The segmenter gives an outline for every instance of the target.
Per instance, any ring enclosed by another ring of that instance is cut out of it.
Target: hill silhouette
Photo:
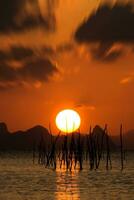
[[[124,143],[127,149],[134,149],[134,130],[131,130],[127,132],[124,136]]]
[[[2,122],[1,124],[0,122],[0,150],[32,150],[34,145],[37,146],[38,146],[43,138],[43,140],[45,143],[49,143],[51,139],[51,136],[49,132],[45,127],[38,125],[31,128],[25,131],[21,131],[11,132],[9,131],[6,124]],[[134,150],[134,130],[129,130],[131,131],[126,132],[123,137],[124,148],[130,150]],[[95,126],[92,132],[93,137],[99,145],[101,145],[101,141],[104,131],[99,125]],[[118,148],[116,147],[120,147],[120,140],[119,135],[115,136],[110,136],[109,141],[109,145],[111,149],[112,150]],[[59,138],[59,142],[57,143],[61,144],[64,138],[65,137],[61,136]],[[106,139],[104,136],[104,149],[106,146]],[[73,137],[78,138],[78,134],[76,132]],[[85,135],[80,136],[84,139],[86,139]],[[70,137],[68,138],[71,138],[71,134]]]
[[[103,146],[105,150],[107,146],[107,139],[105,134],[104,133],[104,129],[103,129],[98,125],[96,125],[93,129],[92,133],[93,137],[97,144],[98,144],[99,148],[101,148],[102,139],[103,137]],[[113,150],[114,148],[114,150],[118,147],[116,145],[112,140],[110,136],[109,138],[109,142],[108,140],[109,143],[109,147]]]
[[[5,123],[0,123],[0,149],[7,150],[9,149],[14,150],[29,150],[33,149],[33,146],[39,144],[42,138],[45,140],[43,141],[48,141],[50,137],[50,135],[47,129],[39,125],[25,131],[21,131],[13,132],[14,133],[9,132],[7,127]]]
[[[123,134],[123,144],[125,149],[128,150],[134,150],[134,130],[129,130],[129,131]],[[114,143],[118,146],[120,145],[120,140],[119,135],[115,136],[112,136],[112,139]]]

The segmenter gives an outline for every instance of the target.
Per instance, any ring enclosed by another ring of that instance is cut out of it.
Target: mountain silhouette
[[[92,135],[92,136],[96,142],[100,149],[101,149],[102,141],[103,138],[103,146],[106,150],[107,146],[107,139],[106,134],[104,130],[105,129],[103,129],[98,125],[97,125],[93,128]],[[108,139],[109,146],[112,151],[114,149],[115,150],[117,146],[115,144],[112,140],[110,136],[108,135],[109,136]]]
[[[14,133],[9,132],[7,127],[5,123],[0,123],[0,149],[5,150],[29,150],[33,149],[33,146],[36,145],[36,146],[39,145],[39,144],[42,139],[46,142],[48,142],[50,138],[50,135],[47,129],[39,125],[25,131],[21,131],[13,132]]]
[[[21,131],[11,132],[9,131],[6,124],[2,122],[1,124],[0,122],[0,150],[32,150],[34,146],[38,146],[42,140],[47,144],[48,142],[48,145],[51,139],[52,139],[50,134],[48,130],[45,127],[38,125],[25,131]],[[123,135],[123,142],[124,148],[130,150],[134,150],[134,130],[130,130]],[[104,134],[104,130],[98,125],[96,126],[95,126],[92,132],[92,136],[99,146],[101,146],[103,134]],[[109,145],[111,150],[116,149],[117,149],[118,146],[120,149],[120,140],[119,135],[115,135],[117,136],[110,136],[109,139]],[[63,142],[64,138],[64,136],[60,136],[58,141],[59,144]],[[104,148],[106,148],[106,136],[104,136],[103,141]],[[78,134],[76,132],[74,135],[74,138],[78,138]],[[84,134],[82,136],[81,134],[82,141],[85,137],[86,140],[86,135]],[[71,135],[69,135],[69,138],[71,138]],[[54,135],[53,138],[55,138]]]
[[[132,130],[128,131],[125,135],[124,133],[124,144],[127,150],[128,149],[133,150],[134,148],[134,130]]]
[[[134,130],[129,130],[129,131],[123,134],[123,143],[124,149],[129,150],[134,150]],[[114,143],[118,146],[120,146],[120,140],[119,135],[115,136],[112,136],[112,139]]]

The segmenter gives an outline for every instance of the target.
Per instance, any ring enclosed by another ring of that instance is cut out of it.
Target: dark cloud
[[[97,10],[97,12],[91,15],[86,22],[83,23],[78,29],[75,35],[76,40],[79,42],[91,42],[95,41],[106,42],[130,42],[134,41],[134,25],[133,27],[134,21],[134,17],[133,6],[129,4],[125,5],[121,5],[115,4],[112,8],[108,5],[104,5]]]
[[[38,81],[42,83],[47,82],[52,75],[58,71],[55,64],[52,63],[50,59],[45,57],[43,59],[42,56],[36,54],[33,49],[16,46],[11,48],[9,52],[4,52],[0,51],[0,88],[9,88],[16,85],[16,83],[19,85],[23,85],[22,82],[25,82],[30,84]],[[18,67],[15,66],[9,62],[10,59],[14,59],[14,61],[18,61],[21,65]]]
[[[9,55],[5,52],[1,50],[0,51],[0,63],[4,62],[5,60],[9,59]]]
[[[100,60],[103,62],[110,62],[115,60],[120,57],[120,56],[124,54],[124,53],[123,49],[116,49],[112,50],[111,47],[112,49],[112,44],[110,43],[100,43],[97,47],[91,48],[90,47],[91,54],[93,58],[93,59],[101,61]]]
[[[13,58],[11,59],[20,60],[24,60],[26,58],[33,56],[34,53],[32,49],[23,47],[19,46],[21,47],[17,46],[12,46],[9,54],[11,55],[9,57]]]
[[[0,0],[0,32],[8,32],[13,31],[17,32],[24,31],[28,29],[32,29],[41,26],[46,29],[51,29],[52,21],[51,19],[51,25],[49,22],[49,17],[45,19],[42,17],[37,0]],[[31,11],[33,7],[33,12],[29,12],[27,8],[26,10],[26,5],[29,3],[31,7]],[[55,22],[54,20],[53,18],[53,22]]]
[[[50,61],[46,59],[41,58],[40,60],[39,58],[32,61],[30,61],[26,63],[25,64],[23,67],[17,68],[13,68],[9,66],[10,65],[3,63],[4,64],[0,64],[0,81],[12,81],[23,80],[21,81],[27,80],[40,81],[44,82],[48,80],[49,76],[53,75],[53,73],[57,72],[57,69],[55,65]]]
[[[73,50],[74,48],[73,44],[71,43],[65,43],[65,44],[58,46],[56,50],[58,53],[69,52]]]
[[[20,46],[11,46],[9,50],[5,51],[0,50],[0,62],[5,62],[13,60],[18,61],[25,61],[25,60],[33,58],[38,56],[39,57],[43,56],[52,58],[53,57],[56,55],[57,50],[52,48],[53,47],[48,46],[44,46],[38,49],[33,49],[28,47]]]
[[[66,44],[59,45],[54,48],[50,46],[45,46],[42,48],[42,52],[46,55],[48,55],[54,57],[59,54],[62,53],[66,52],[70,52],[74,50],[74,45],[71,43],[64,43]]]
[[[33,56],[34,55],[34,51],[30,48],[28,48],[20,46],[11,46],[11,47],[8,51],[4,51],[0,50],[0,63],[1,63],[13,60],[18,61],[22,61],[26,59],[27,58],[29,58]]]
[[[17,78],[16,74],[17,76],[16,70],[12,68],[6,64],[5,63],[1,63],[0,66],[0,82],[6,82],[7,80],[7,82],[16,80]]]
[[[58,71],[57,70],[56,66],[52,64],[52,62],[50,60],[41,58],[41,59],[36,60],[34,61],[30,61],[25,64],[24,67],[20,68],[18,71],[18,73],[21,78],[21,79],[26,80],[40,81],[43,82],[47,81],[49,77],[53,75],[53,74]]]
[[[133,43],[134,41],[134,18],[133,5],[131,4],[123,5],[115,4],[112,8],[108,5],[103,5],[85,21],[79,26],[75,34],[75,38],[77,42],[83,44],[96,43],[100,43],[100,48],[97,49],[92,52],[94,57],[96,57],[96,59],[99,59],[107,61],[111,61],[116,59],[121,55],[121,51],[113,51],[112,53],[108,54],[107,53],[112,46],[116,43]]]
[[[48,46],[44,46],[42,49],[43,54],[46,55],[50,56],[54,56],[56,53],[55,49],[51,48],[53,47]]]

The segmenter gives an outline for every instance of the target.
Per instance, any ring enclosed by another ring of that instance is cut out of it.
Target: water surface
[[[122,173],[120,167],[119,156],[113,156],[113,169],[108,171],[105,170],[105,162],[98,171],[90,171],[88,163],[84,163],[84,170],[80,172],[77,170],[73,170],[73,172],[58,169],[55,171],[51,169],[47,169],[42,166],[38,165],[37,163],[33,165],[32,160],[32,154],[28,153],[20,153],[0,153],[0,200],[80,200],[78,199],[85,200],[134,200],[134,157],[132,152],[128,153],[125,164],[125,168]]]

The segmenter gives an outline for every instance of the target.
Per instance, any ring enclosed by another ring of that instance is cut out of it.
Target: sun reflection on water
[[[79,200],[80,198],[80,193],[78,183],[78,171],[73,169],[72,167],[72,171],[67,171],[63,166],[60,170],[60,167],[58,167],[56,173],[57,173],[56,188],[57,186],[55,198],[57,200]]]

